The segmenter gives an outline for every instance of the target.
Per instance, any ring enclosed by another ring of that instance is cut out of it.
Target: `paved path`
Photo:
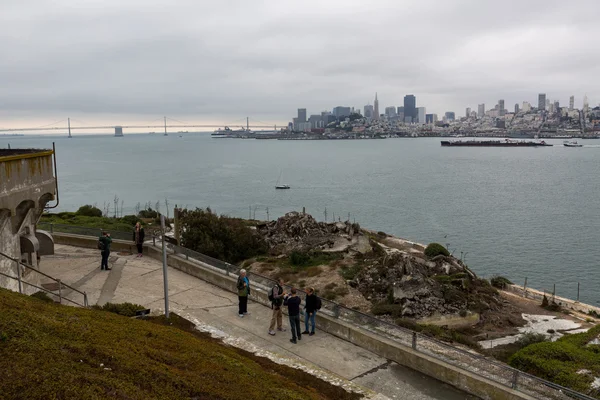
[[[284,315],[284,325],[289,332],[278,332],[275,337],[267,334],[272,309],[250,301],[249,307],[250,315],[241,319],[237,314],[237,295],[169,267],[169,297],[171,310],[197,323],[201,329],[218,333],[234,345],[249,348],[261,354],[265,352],[307,369],[321,370],[370,389],[392,399],[422,400],[437,399],[457,400],[474,398],[448,385],[380,357],[373,353],[317,329],[317,334],[311,337],[307,335],[296,345],[289,342],[290,337],[287,319]],[[54,256],[44,257],[40,265],[41,270],[88,294],[89,304],[130,302],[143,305],[153,310],[164,310],[162,263],[148,257],[138,258],[133,255],[119,255],[113,252],[109,261],[112,271],[100,271],[100,254],[96,250],[56,245]],[[81,301],[79,293],[67,293],[67,297]]]

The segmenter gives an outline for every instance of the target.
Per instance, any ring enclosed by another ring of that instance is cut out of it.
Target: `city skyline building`
[[[498,102],[498,108],[499,114],[500,116],[504,116],[506,111],[505,110],[505,101],[502,99],[501,98]]]
[[[572,96],[574,95],[570,96],[569,103],[569,110],[572,111],[574,110],[574,96]]]
[[[390,106],[385,108],[385,115],[388,119],[396,117],[397,115],[396,107],[394,106]]]
[[[546,110],[546,94],[544,93],[540,93],[538,96],[538,109],[539,111]]]
[[[447,121],[455,121],[455,113],[450,111],[449,111],[445,113],[445,117]]]
[[[424,107],[418,107],[417,110],[417,119],[419,124],[425,124],[426,122],[426,108]]]
[[[404,97],[404,120],[410,123],[414,121],[417,117],[416,101],[416,97],[414,95],[410,94]]]
[[[373,118],[374,112],[374,106],[369,104],[364,106],[364,117],[369,118]]]
[[[379,105],[378,96],[376,91],[376,93],[374,103],[374,114],[373,118],[377,120],[380,118]]]
[[[483,103],[478,105],[478,109],[477,114],[478,118],[483,118],[485,115],[485,103]]]
[[[334,108],[333,107],[332,113],[335,117],[339,118],[343,117],[347,117],[351,115],[351,107],[342,106],[338,106]]]
[[[585,94],[583,100],[583,111],[586,115],[589,111],[589,104],[587,94]]]
[[[468,107],[467,106],[465,114],[466,118],[469,118],[471,113],[471,109],[472,108]]]
[[[519,108],[519,104],[517,102],[514,107],[514,113],[517,114],[518,114],[520,110]]]
[[[527,112],[531,111],[531,104],[529,102],[525,101],[523,101],[523,105],[522,108],[523,112]]]

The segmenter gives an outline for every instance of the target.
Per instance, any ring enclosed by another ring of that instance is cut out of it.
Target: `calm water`
[[[576,297],[577,283],[581,282],[581,301],[600,305],[600,141],[579,141],[594,147],[570,148],[559,146],[548,148],[441,148],[438,139],[403,139],[352,141],[270,141],[213,139],[205,134],[186,134],[182,137],[173,134],[169,136],[133,135],[117,138],[106,136],[78,137],[71,139],[52,137],[0,138],[0,147],[49,147],[55,140],[57,148],[61,210],[74,210],[82,204],[111,202],[115,195],[124,200],[125,211],[131,213],[137,202],[160,202],[163,209],[167,197],[171,206],[210,207],[218,212],[248,218],[250,205],[257,218],[266,218],[267,206],[271,219],[303,207],[319,219],[324,219],[324,212],[346,220],[349,215],[363,226],[425,243],[435,241],[447,244],[457,257],[463,252],[470,267],[485,278],[500,273],[521,284],[527,276],[530,287],[550,289],[556,283],[558,295]],[[282,170],[284,183],[292,185],[292,190],[277,191],[273,188]]]

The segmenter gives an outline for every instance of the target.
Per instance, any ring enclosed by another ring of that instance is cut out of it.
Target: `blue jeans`
[[[312,328],[310,331],[310,332],[314,333],[315,331],[315,322],[316,310],[311,313],[313,314],[309,316],[308,310],[307,312],[305,309],[305,331],[309,331],[309,320],[310,318],[310,323]]]
[[[103,252],[105,251],[101,252],[102,259],[101,262],[101,270],[106,269],[108,269],[108,260],[110,252]]]
[[[294,340],[296,340],[296,338],[301,338],[300,323],[300,316],[298,315],[291,316],[290,314],[289,319],[289,320],[291,328],[292,338]]]

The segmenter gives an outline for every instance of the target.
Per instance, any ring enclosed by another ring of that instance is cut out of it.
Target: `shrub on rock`
[[[439,255],[449,256],[450,254],[446,248],[444,248],[441,244],[437,243],[430,243],[426,248],[424,252],[425,255],[429,258],[433,258]]]

